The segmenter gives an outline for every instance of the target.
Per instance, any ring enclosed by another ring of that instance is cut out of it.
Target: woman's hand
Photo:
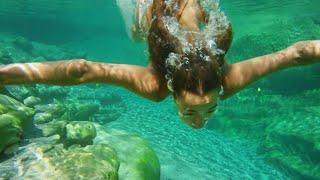
[[[297,65],[306,65],[316,63],[320,63],[320,40],[313,40],[309,41],[301,41],[296,43],[289,47],[289,51],[293,51],[293,53],[292,53],[295,57]]]

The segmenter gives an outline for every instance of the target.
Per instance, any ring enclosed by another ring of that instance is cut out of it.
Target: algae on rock
[[[34,113],[33,109],[27,107],[14,99],[7,96],[3,95],[0,94],[0,135],[1,139],[0,144],[0,154],[4,152],[7,154],[10,154],[15,150],[9,147],[15,147],[22,140],[23,130],[31,124],[32,124],[31,117]]]
[[[94,141],[94,144],[110,144],[114,148],[118,155],[120,163],[119,176],[120,179],[141,180],[160,179],[160,164],[158,158],[156,154],[150,146],[140,137],[136,135],[129,134],[124,131],[114,129],[104,128],[98,124],[95,124],[97,131],[97,136]]]
[[[94,125],[92,122],[79,122],[73,121],[75,122],[71,122],[66,125],[66,142],[67,146],[73,144],[78,144],[82,146],[88,145],[93,143],[93,140],[96,136],[97,135],[95,126]]]
[[[56,144],[59,137],[55,136],[47,138],[41,138],[34,140],[31,144],[21,147],[20,153],[0,165],[0,177],[4,178],[25,179],[52,179],[56,180],[63,179],[69,180],[78,179],[94,179],[117,180],[118,176],[119,163],[116,152],[109,146],[104,144],[94,145],[87,146],[83,148],[75,147],[67,149],[69,150],[64,149],[62,144]],[[20,169],[18,174],[16,169]]]
[[[70,125],[65,133],[70,135],[66,137],[66,141],[71,140],[68,146],[61,144],[61,137],[57,135],[30,140],[30,144],[20,147],[20,151],[14,157],[9,159],[4,162],[0,163],[0,178],[13,178],[32,179],[36,178],[45,179],[49,178],[54,179],[77,179],[81,178],[88,179],[103,179],[108,180],[119,179],[126,179],[139,180],[160,179],[160,166],[159,161],[155,153],[143,139],[136,135],[129,134],[123,131],[112,129],[102,127],[98,124],[90,122],[72,122],[65,126]],[[83,144],[84,140],[94,138],[93,133],[98,133],[94,140],[94,145],[89,145]],[[18,174],[16,169],[20,169]]]

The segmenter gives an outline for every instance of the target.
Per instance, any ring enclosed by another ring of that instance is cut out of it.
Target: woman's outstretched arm
[[[281,70],[286,68],[298,66],[307,65],[315,63],[320,63],[320,40],[315,40],[313,41],[303,41],[296,43],[289,47],[285,49],[272,54],[267,55],[250,59],[233,64],[227,65],[223,83],[225,95],[221,99],[225,99],[229,97],[238,92],[251,83],[273,72]]]
[[[166,95],[162,93],[160,80],[157,73],[150,67],[142,67],[133,65],[101,63],[81,59],[77,60],[58,61],[37,63],[20,63],[0,66],[0,85],[21,84],[41,84],[64,85],[75,85],[85,83],[107,83],[113,85],[121,86],[130,90],[142,96],[151,100],[158,101],[162,100]]]

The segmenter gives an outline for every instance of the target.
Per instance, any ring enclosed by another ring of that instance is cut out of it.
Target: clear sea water
[[[183,179],[277,179],[291,179],[285,172],[266,161],[257,151],[258,143],[251,138],[247,138],[210,127],[199,130],[195,130],[188,127],[179,120],[171,96],[161,103],[156,103],[145,100],[123,89],[116,87],[108,87],[113,91],[121,95],[128,109],[118,120],[106,125],[137,133],[146,139],[157,153],[161,164],[161,178],[170,180]],[[72,0],[57,1],[53,0],[0,0],[0,34],[1,38],[16,36],[23,36],[33,41],[60,46],[70,47],[88,52],[88,59],[93,60],[114,63],[125,63],[141,65],[146,65],[148,61],[146,44],[132,42],[127,35],[124,21],[114,0]],[[288,30],[277,25],[284,21],[290,27],[300,27],[296,20],[310,20],[316,24],[320,24],[320,0],[221,0],[220,4],[233,26],[234,42],[249,35],[254,36],[262,33],[275,34],[285,34]],[[248,98],[232,116],[224,117],[223,108],[239,106],[235,100],[227,100],[221,107],[221,112],[214,116],[212,120],[227,118],[232,118],[236,121],[238,117],[245,118],[243,110],[250,115],[250,109],[255,102],[255,98]],[[290,80],[278,82],[279,87],[273,87],[286,103],[286,91],[291,92],[298,84],[293,84]],[[250,49],[231,49],[230,61],[236,63],[239,59],[234,58],[239,56],[247,58],[251,56]],[[306,86],[311,89],[320,89],[319,76],[307,79]],[[303,39],[305,35],[297,33],[292,33],[293,39]],[[291,41],[285,41],[281,44],[276,45],[283,47],[290,45]],[[266,89],[270,86],[260,82],[257,86]],[[264,103],[259,108],[270,109],[269,103]],[[293,105],[282,111],[293,112]],[[274,43],[259,39],[264,43]],[[319,35],[312,38],[320,39]],[[304,83],[299,82],[303,88]],[[314,71],[319,72],[319,68]]]

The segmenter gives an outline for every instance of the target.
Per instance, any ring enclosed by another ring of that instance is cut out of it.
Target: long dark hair
[[[168,28],[163,20],[163,17],[176,17],[176,15],[164,0],[153,1],[153,21],[152,21],[148,36],[149,52],[152,64],[155,70],[162,76],[164,80],[166,79],[171,87],[175,95],[180,95],[183,90],[190,91],[197,94],[202,95],[213,89],[220,87],[222,83],[224,59],[225,54],[229,48],[232,40],[232,31],[230,23],[228,28],[222,30],[222,31],[215,39],[215,45],[224,53],[219,53],[213,54],[209,49],[204,46],[197,48],[192,48],[186,53],[183,49],[183,43],[175,36],[169,32]],[[177,64],[171,64],[173,63],[179,63]]]

